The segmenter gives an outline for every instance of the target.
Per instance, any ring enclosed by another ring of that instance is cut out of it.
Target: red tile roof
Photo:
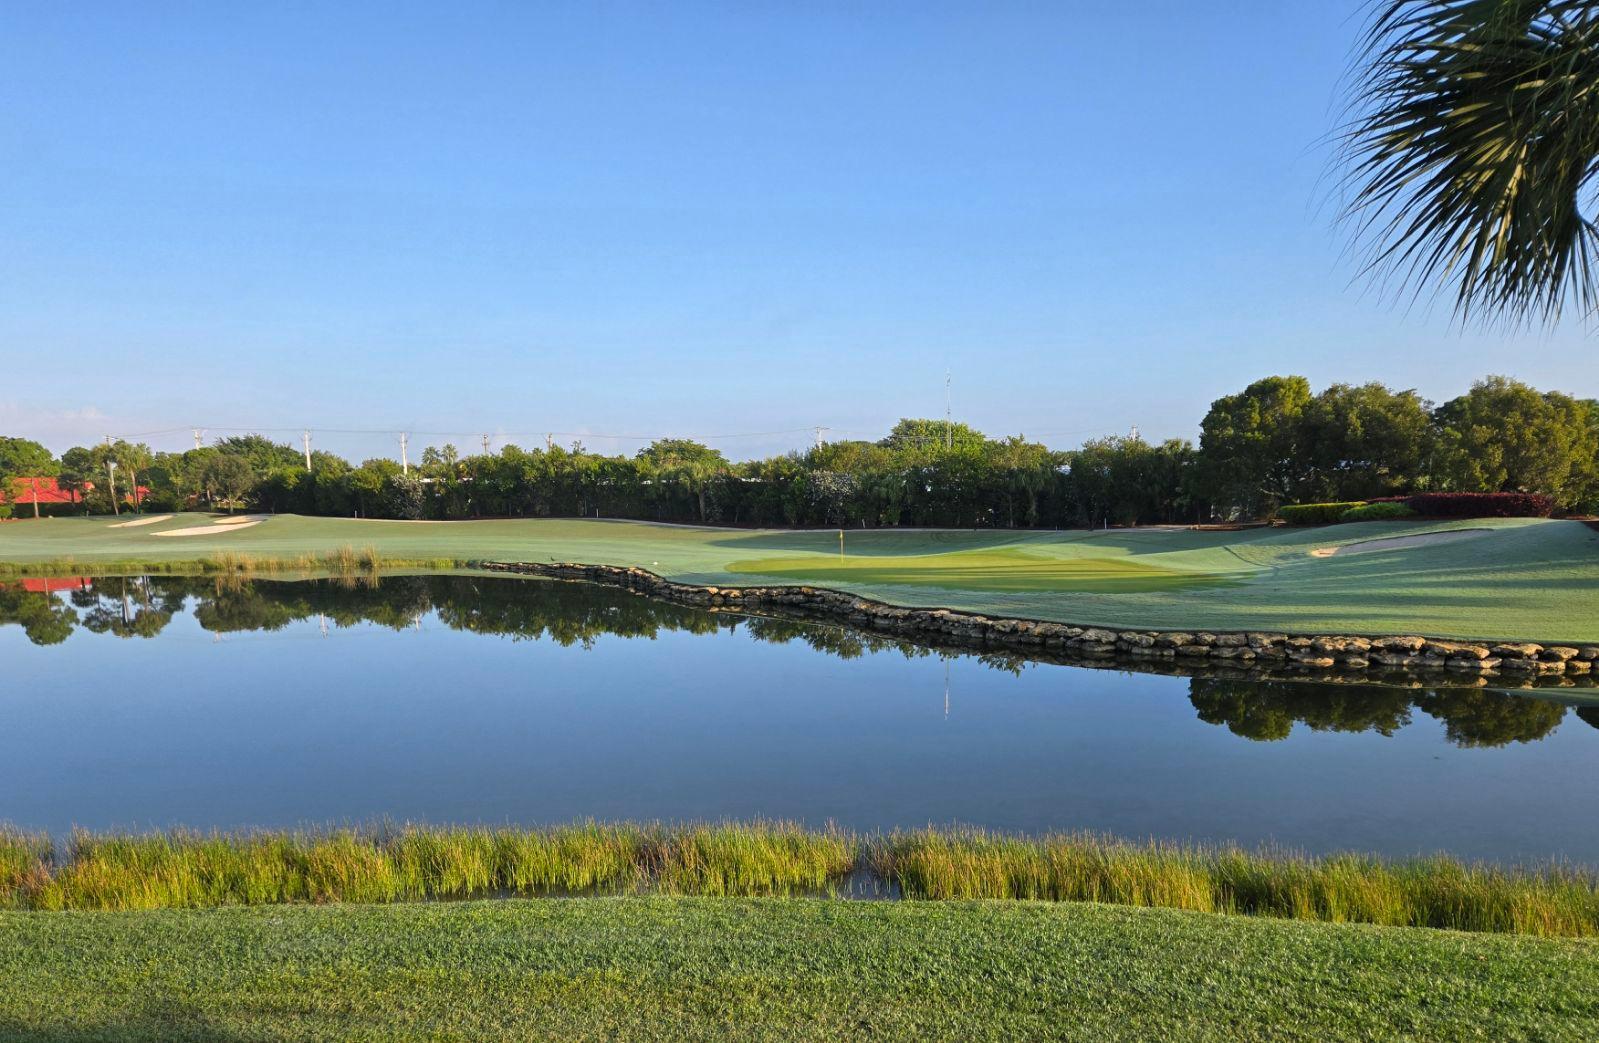
[[[55,477],[19,477],[13,479],[9,497],[6,492],[0,491],[0,503],[32,504],[37,489],[37,501],[41,504],[60,504],[80,502],[80,496],[74,491],[62,488]]]
[[[0,492],[0,504],[10,503],[27,505],[35,502],[35,489],[37,489],[37,503],[42,504],[74,504],[82,502],[82,496],[77,491],[62,488],[55,477],[17,477],[12,480],[12,488],[9,495],[5,492]],[[137,488],[141,502],[150,495],[149,487],[141,485]],[[123,491],[122,502],[133,503],[133,494],[129,491]],[[94,482],[86,482],[85,488],[92,491],[95,487]]]

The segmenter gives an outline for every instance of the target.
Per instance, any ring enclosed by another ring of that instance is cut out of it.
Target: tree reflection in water
[[[1190,679],[1190,699],[1202,721],[1225,726],[1236,735],[1261,742],[1286,739],[1296,722],[1318,731],[1375,732],[1390,736],[1410,721],[1413,707],[1443,722],[1450,742],[1463,747],[1495,747],[1539,740],[1550,734],[1565,716],[1566,706],[1556,702],[1481,688],[1407,690],[1364,685],[1222,680],[1197,677]],[[1593,707],[1578,710],[1591,724],[1598,717]]]
[[[200,627],[215,634],[277,631],[312,617],[333,628],[370,624],[402,631],[432,612],[449,629],[589,648],[603,635],[651,639],[665,632],[708,634],[741,630],[758,642],[796,643],[845,660],[893,651],[912,659],[942,654],[925,646],[833,625],[705,611],[592,585],[470,576],[414,576],[290,581],[184,577],[139,577],[0,584],[0,625],[19,626],[34,645],[59,645],[77,628],[121,638],[153,638],[187,607]],[[1198,677],[1189,677],[1189,696],[1199,718],[1252,741],[1277,741],[1289,736],[1296,722],[1317,731],[1394,733],[1409,723],[1416,709],[1443,722],[1449,741],[1461,747],[1494,747],[1543,739],[1563,721],[1567,707],[1555,701],[1481,688],[1406,689],[1369,685]],[[991,669],[1016,674],[1028,663],[1027,658],[999,653],[971,656]],[[1599,707],[1579,707],[1576,716],[1599,728]]]

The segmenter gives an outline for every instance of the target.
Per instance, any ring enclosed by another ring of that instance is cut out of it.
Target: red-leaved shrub
[[[1421,516],[1474,518],[1489,517],[1550,517],[1554,508],[1554,498],[1541,494],[1506,492],[1494,493],[1422,493],[1407,498],[1405,502]]]

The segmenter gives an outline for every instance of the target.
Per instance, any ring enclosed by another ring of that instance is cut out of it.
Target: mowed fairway
[[[1134,593],[1215,585],[1231,581],[1226,574],[1186,572],[1143,563],[1130,556],[1100,558],[1064,558],[1047,556],[1013,548],[953,552],[941,555],[839,556],[836,561],[819,560],[815,557],[780,557],[735,561],[728,566],[732,572],[784,578],[788,581],[854,589],[860,586],[915,586],[958,591],[1015,592]]]
[[[992,1041],[1295,1040],[1511,1040],[1592,1041],[1599,1032],[1599,947],[1580,941],[1312,923],[1088,904],[863,902],[800,899],[582,898],[425,903],[388,906],[300,906],[119,913],[0,913],[0,1039],[143,1041],[206,1040],[551,1040]]]
[[[1042,532],[918,530],[849,530],[840,555],[838,531],[735,530],[592,520],[496,520],[429,523],[275,516],[248,527],[218,524],[209,515],[181,514],[150,525],[117,528],[115,519],[61,519],[0,523],[0,562],[22,571],[30,561],[60,571],[68,560],[83,570],[136,571],[140,564],[200,563],[227,554],[285,559],[368,547],[386,559],[415,561],[559,561],[644,567],[673,580],[706,584],[796,583],[835,587],[895,604],[948,607],[1001,615],[1153,629],[1278,630],[1306,633],[1420,634],[1439,637],[1599,643],[1599,531],[1579,522],[1529,519],[1364,523],[1326,527],[1209,532],[1175,529]],[[1451,539],[1371,543],[1443,532]],[[176,538],[159,534],[184,529],[201,529]]]

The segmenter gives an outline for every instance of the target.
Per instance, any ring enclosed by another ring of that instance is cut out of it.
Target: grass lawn
[[[1173,529],[1043,532],[890,530],[850,530],[840,557],[837,531],[732,530],[589,520],[501,520],[425,523],[278,516],[239,530],[221,524],[197,535],[161,537],[163,531],[209,526],[206,515],[182,515],[143,527],[115,527],[114,519],[51,519],[0,524],[0,562],[15,568],[72,558],[86,570],[212,559],[224,553],[283,558],[369,546],[388,559],[546,560],[641,566],[676,580],[711,584],[810,583],[835,587],[894,603],[1105,625],[1175,629],[1259,629],[1599,643],[1599,531],[1577,522],[1528,519],[1361,523],[1327,527],[1210,532]],[[1470,535],[1450,541],[1320,557],[1311,552],[1393,537],[1460,530]]]
[[[628,898],[488,901],[386,906],[306,906],[119,913],[0,913],[0,1038],[38,1040],[593,1039],[948,1040],[1591,1040],[1599,1037],[1599,946],[1585,942],[1265,920],[1160,910],[1024,903],[901,903],[779,899]]]

